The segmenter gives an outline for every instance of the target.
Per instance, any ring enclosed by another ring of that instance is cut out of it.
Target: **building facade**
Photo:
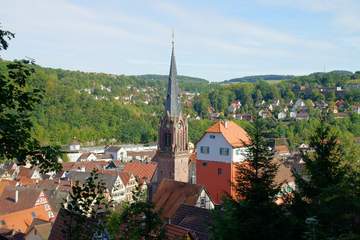
[[[202,185],[206,188],[215,204],[220,204],[222,198],[226,193],[234,196],[235,192],[231,184],[235,182],[236,165],[244,161],[245,160],[246,148],[244,145],[250,142],[247,132],[235,123],[230,121],[219,121],[209,128],[197,144],[196,149],[197,154],[196,167],[196,183]]]

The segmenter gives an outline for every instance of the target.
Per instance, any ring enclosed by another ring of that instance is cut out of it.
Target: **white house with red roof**
[[[237,164],[245,160],[246,146],[250,141],[248,135],[245,130],[232,121],[219,121],[207,129],[207,130],[196,146],[197,157],[196,170],[196,183],[205,186],[211,197],[216,204],[221,203],[221,199],[224,194],[234,194],[230,183],[235,181],[236,164]]]

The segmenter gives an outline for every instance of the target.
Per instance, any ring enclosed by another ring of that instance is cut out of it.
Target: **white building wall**
[[[199,197],[197,201],[195,206],[198,207],[208,209],[214,209],[214,203],[213,203],[208,195],[204,189],[201,192]]]
[[[240,162],[244,160],[245,160],[245,158],[246,148],[232,148],[232,147],[220,133],[206,133],[200,141],[198,142],[196,147],[197,157],[199,160],[212,161],[229,163],[234,162]],[[220,155],[220,148],[229,148],[229,156],[226,156]],[[208,146],[209,148],[209,154],[207,154],[201,153],[201,146]],[[210,135],[214,135],[215,137],[214,139],[210,138]],[[238,150],[240,150],[240,154],[237,154]]]
[[[218,133],[206,133],[203,137],[197,144],[196,148],[197,154],[197,158],[200,160],[213,161],[230,163],[232,160],[232,148],[230,144],[225,139],[222,134]],[[226,156],[220,155],[220,148],[229,148],[230,152],[228,156]],[[201,146],[208,146],[209,148],[209,153],[207,154],[201,153]],[[209,138],[212,134],[216,137],[213,139]]]
[[[240,162],[245,160],[246,158],[246,154],[247,152],[245,147],[241,148],[236,148],[232,149],[232,162]],[[239,155],[238,153],[239,151]]]

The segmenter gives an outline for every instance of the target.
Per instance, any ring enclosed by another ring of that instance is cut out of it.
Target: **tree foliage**
[[[16,160],[18,164],[24,164],[28,160],[32,163],[40,166],[41,172],[58,171],[62,166],[58,163],[59,147],[41,146],[38,140],[33,137],[32,131],[34,130],[33,117],[33,113],[35,108],[42,100],[43,95],[41,89],[33,87],[29,83],[35,71],[33,66],[33,62],[26,60],[16,60],[7,64],[5,71],[0,72],[0,160]],[[8,45],[5,38],[11,39],[15,35],[7,31],[0,30],[0,49],[7,49]]]
[[[259,120],[256,120],[253,128],[248,130],[251,140],[250,144],[245,144],[247,148],[246,161],[238,165],[236,175],[236,183],[234,187],[236,196],[231,198],[225,198],[223,207],[215,213],[215,224],[212,229],[213,231],[213,239],[289,239],[294,233],[291,228],[289,221],[285,214],[284,209],[278,206],[275,201],[281,188],[275,184],[274,180],[278,167],[272,160],[274,155],[269,148],[269,144],[264,137],[265,129],[264,123]]]
[[[316,219],[316,231],[311,234],[318,239],[356,239],[355,236],[360,237],[360,225],[358,221],[360,210],[360,201],[359,172],[357,171],[344,160],[344,149],[336,133],[326,121],[322,120],[310,140],[310,146],[312,150],[304,154],[305,168],[306,172],[302,174],[295,174],[298,188],[294,209],[299,216],[305,223],[308,218]]]
[[[107,191],[105,184],[99,177],[98,172],[94,169],[84,183],[76,182],[71,191],[67,200],[63,203],[63,207],[68,211],[69,211],[71,220],[67,227],[66,238],[75,239],[91,239],[94,234],[100,235],[105,233],[106,219],[109,209],[109,205],[110,203],[106,195]]]

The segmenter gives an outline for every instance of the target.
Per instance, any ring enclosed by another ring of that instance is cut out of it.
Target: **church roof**
[[[177,72],[175,56],[174,51],[174,42],[172,48],[171,60],[169,76],[168,81],[168,87],[167,91],[165,107],[165,111],[169,113],[170,117],[177,117],[179,116],[181,112],[180,93],[180,92],[176,77],[177,77]]]

